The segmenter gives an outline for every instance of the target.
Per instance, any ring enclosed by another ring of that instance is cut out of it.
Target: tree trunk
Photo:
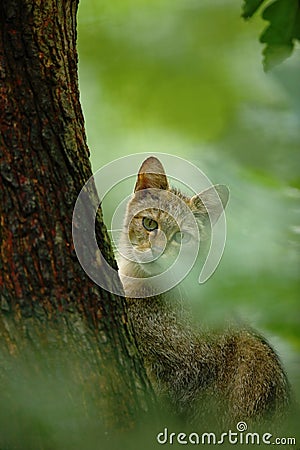
[[[74,0],[0,0],[0,18],[1,26],[0,49],[1,116],[0,179],[0,401],[1,448],[15,448],[22,441],[22,448],[45,448],[43,438],[47,435],[47,420],[64,423],[67,414],[73,425],[82,419],[90,426],[92,416],[95,430],[101,422],[104,428],[117,425],[127,427],[134,422],[136,412],[148,408],[152,400],[151,390],[136,349],[130,326],[127,322],[123,299],[102,290],[89,279],[78,263],[72,241],[72,213],[76,199],[83,185],[91,175],[91,170],[78,89],[76,39],[76,15],[78,2]],[[110,264],[115,265],[109,240],[100,210],[96,227],[101,252]],[[25,445],[24,438],[26,433],[30,443]],[[12,414],[14,418],[14,426],[10,425]],[[53,411],[47,407],[53,402]],[[34,426],[35,436],[29,430]]]

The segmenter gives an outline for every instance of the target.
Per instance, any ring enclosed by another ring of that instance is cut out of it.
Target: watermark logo
[[[167,444],[178,444],[185,445],[189,444],[196,445],[221,445],[225,444],[236,445],[283,445],[296,445],[296,438],[292,437],[274,437],[272,433],[266,432],[267,433],[249,432],[247,431],[248,427],[246,422],[242,421],[237,423],[236,427],[236,431],[231,429],[223,433],[205,432],[200,433],[194,432],[187,433],[181,432],[176,433],[174,432],[170,432],[167,427],[161,432],[157,434],[156,439],[158,443],[162,445]]]
[[[236,427],[238,431],[243,432],[247,430],[247,426],[246,422],[241,421],[237,423]]]
[[[190,162],[182,158],[163,153],[129,155],[115,160],[99,169],[87,182],[83,187],[77,199],[73,213],[72,229],[74,246],[79,261],[84,270],[91,279],[101,287],[117,295],[123,295],[123,289],[119,282],[118,272],[107,262],[98,245],[95,230],[95,226],[98,208],[105,198],[125,180],[132,180],[132,192],[140,165],[149,156],[156,156],[163,165],[170,185],[175,184],[193,196],[214,185],[200,169]],[[152,264],[161,257],[165,250],[167,243],[166,237],[160,229],[156,234],[156,241],[160,243],[158,251],[154,252],[155,245],[151,248],[151,252],[140,252],[135,248],[129,235],[123,227],[125,206],[132,197],[130,193],[123,191],[115,206],[111,222],[105,224],[111,232],[111,236],[118,253],[137,264]],[[143,278],[144,292],[149,292],[146,287],[156,285],[156,294],[168,291],[182,281],[194,265],[200,248],[201,239],[197,239],[187,245],[181,245],[179,253],[172,265],[159,273],[149,273]],[[197,236],[198,228],[194,215],[183,200],[178,196],[162,189],[155,189],[155,195],[149,195],[147,205],[143,204],[143,208],[161,208],[174,219],[179,226],[181,235],[185,236],[186,226]],[[206,258],[199,275],[199,283],[203,283],[209,279],[216,269],[220,261],[224,250],[226,238],[226,220],[224,212],[211,229],[210,245]],[[121,277],[127,279],[128,284],[136,296],[144,297],[143,293],[139,294],[139,287],[141,283],[141,277],[132,277],[127,274]],[[207,205],[207,212],[212,224],[215,221]],[[219,208],[223,211],[223,206],[221,200],[216,192],[216,200],[220,203]],[[177,216],[175,211],[183,211],[184,220]],[[132,209],[132,218],[142,211]],[[122,246],[118,237],[122,229]],[[99,197],[95,196],[95,186]],[[124,255],[124,241],[126,250]]]

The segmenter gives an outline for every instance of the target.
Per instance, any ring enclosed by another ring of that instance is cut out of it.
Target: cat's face
[[[207,208],[211,208],[209,217],[215,222],[223,210],[223,205],[227,204],[228,192],[227,187],[213,187],[196,196],[188,197],[170,188],[163,167],[158,159],[151,157],[144,161],[139,171],[133,197],[128,204],[121,247],[122,253],[135,267],[135,276],[150,276],[159,274],[171,267],[176,260],[180,253],[181,261],[185,260],[194,248],[199,246],[200,234],[208,220]],[[220,197],[216,194],[216,189]]]
[[[180,199],[171,191],[167,191],[161,192],[156,189],[151,189],[146,192],[137,192],[128,209],[128,232],[129,246],[131,246],[130,254],[143,271],[150,275],[154,275],[166,270],[174,263],[179,254],[181,248],[186,251],[192,245],[197,245],[199,238],[199,234],[197,224],[186,203]],[[144,207],[151,203],[153,207]],[[158,202],[158,207],[153,206]]]

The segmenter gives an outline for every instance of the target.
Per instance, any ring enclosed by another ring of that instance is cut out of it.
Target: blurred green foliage
[[[293,56],[268,74],[264,73],[260,59],[260,45],[257,41],[263,22],[259,16],[254,16],[250,25],[241,19],[241,2],[216,0],[120,0],[112,2],[85,0],[80,3],[79,18],[79,51],[81,96],[94,171],[114,159],[131,153],[162,152],[180,156],[193,162],[205,172],[213,182],[228,184],[232,193],[227,211],[228,233],[226,250],[220,266],[215,274],[205,285],[199,286],[196,280],[191,290],[194,312],[198,322],[213,321],[218,322],[234,318],[245,321],[265,334],[276,348],[284,362],[295,390],[299,394],[300,311],[299,304],[299,203],[300,193],[299,160],[300,130],[299,48],[295,49]],[[103,206],[109,228],[109,218],[125,192],[117,191]]]

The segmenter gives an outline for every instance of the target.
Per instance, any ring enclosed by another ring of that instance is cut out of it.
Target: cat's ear
[[[168,189],[168,183],[166,175],[163,167],[161,163],[157,158],[153,157],[148,157],[143,163],[138,173],[137,181],[135,187],[135,192],[140,190],[153,188],[158,189],[164,189],[164,190]]]
[[[210,218],[212,226],[217,222],[219,218],[226,206],[228,202],[229,196],[229,189],[224,185],[215,185],[211,187],[192,197],[190,201],[191,208],[194,214],[199,217],[206,218]]]

